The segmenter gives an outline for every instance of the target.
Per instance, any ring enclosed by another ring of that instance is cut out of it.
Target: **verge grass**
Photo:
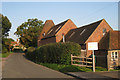
[[[57,64],[43,63],[37,63],[44,66],[45,66],[54,70],[56,70],[64,73],[69,72],[92,72],[92,66],[91,68],[89,67],[90,68],[86,67],[82,67],[71,65],[67,65]],[[107,69],[105,68],[100,67],[96,67],[96,72],[103,71],[107,71]]]
[[[14,52],[6,52],[8,53],[4,53],[0,54],[0,57],[5,58],[9,56],[9,55],[13,53]]]

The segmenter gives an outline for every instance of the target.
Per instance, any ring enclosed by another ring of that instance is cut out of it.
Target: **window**
[[[43,36],[45,36],[45,32],[44,31]]]
[[[85,29],[79,34],[82,35],[85,31],[86,29]]]
[[[111,60],[117,60],[118,58],[118,52],[116,51],[114,52],[112,52],[111,55]]]
[[[49,34],[54,30],[52,29],[47,33]]]
[[[74,32],[69,36],[71,37],[76,33]]]
[[[56,30],[55,32],[56,32],[63,26],[60,25]]]
[[[103,35],[105,35],[106,31],[105,27],[103,30]]]

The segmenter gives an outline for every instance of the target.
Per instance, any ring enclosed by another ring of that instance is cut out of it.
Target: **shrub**
[[[32,54],[34,54],[35,48],[33,47],[29,47],[26,51],[26,55],[25,55],[28,59],[32,60],[36,59],[33,57],[36,57]]]
[[[27,50],[28,53],[32,53],[35,49],[34,47],[29,47]]]
[[[71,54],[76,55],[80,55],[81,51],[81,48],[79,44],[71,42],[68,42],[64,43],[53,43],[41,46],[32,52],[33,53],[29,52],[29,51],[27,52],[32,54],[29,54],[29,59],[31,56],[32,61],[40,62],[45,63],[50,63],[65,64],[70,64],[71,60],[71,55],[70,57]]]
[[[8,52],[8,50],[3,44],[2,46],[2,52],[3,54]]]

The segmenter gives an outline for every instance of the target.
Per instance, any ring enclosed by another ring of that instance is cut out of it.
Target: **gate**
[[[93,58],[83,57],[77,56],[73,56],[71,53],[71,65],[73,65],[83,67],[93,67]]]

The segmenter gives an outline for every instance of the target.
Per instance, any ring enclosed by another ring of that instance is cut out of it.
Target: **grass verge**
[[[8,53],[4,53],[0,54],[0,57],[5,58],[9,56],[9,55],[13,53],[14,52],[6,52]]]
[[[67,72],[92,72],[92,67],[90,68],[82,67],[71,65],[67,65],[55,64],[41,63],[38,64],[45,66],[54,70],[56,70],[64,73]],[[107,69],[105,68],[100,67],[96,67],[96,72],[101,71],[107,71]]]

